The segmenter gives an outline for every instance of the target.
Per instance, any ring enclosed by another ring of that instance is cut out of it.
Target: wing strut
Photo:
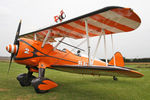
[[[53,50],[55,50],[65,38],[64,36],[56,45]]]
[[[106,66],[108,66],[107,54],[107,50],[105,49],[107,49],[106,46],[106,41],[105,34],[105,30],[104,33],[104,46],[105,58]]]
[[[84,40],[79,44],[75,47],[80,47],[86,40],[87,39]],[[74,49],[70,50],[72,51],[76,50]],[[85,50],[84,49],[84,51],[85,51]]]
[[[37,34],[35,32],[34,36],[34,40],[37,40]]]
[[[96,48],[94,54],[92,61],[92,65],[93,65],[95,58],[95,57],[97,53],[98,48],[100,43],[101,37],[101,35],[99,35],[99,37]],[[103,31],[102,32],[103,34]]]
[[[86,51],[82,49],[72,45],[65,42],[60,42],[71,47],[78,49],[82,51]]]
[[[45,37],[41,47],[43,48],[48,38],[50,33],[51,33],[51,30],[48,30],[48,32]]]
[[[85,25],[86,35],[87,41],[88,53],[88,65],[90,66],[91,65],[91,61],[90,48],[89,38],[88,29],[88,23],[86,18],[85,20]]]
[[[112,49],[114,58],[114,68],[116,66],[115,55],[114,48],[113,35],[111,34],[112,45]]]

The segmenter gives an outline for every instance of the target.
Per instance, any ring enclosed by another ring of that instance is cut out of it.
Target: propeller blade
[[[9,66],[7,74],[9,74],[10,69],[11,65],[14,55],[12,52],[11,57],[9,62]]]
[[[19,37],[21,26],[22,20],[20,20],[16,34],[14,42],[14,44],[17,44],[17,40]]]
[[[15,38],[14,43],[15,44],[17,45],[17,41],[19,37],[21,26],[22,20],[20,20],[16,34]],[[12,61],[15,54],[13,53],[11,53],[11,55],[9,63],[8,72],[7,71],[8,75],[11,67],[11,65]]]

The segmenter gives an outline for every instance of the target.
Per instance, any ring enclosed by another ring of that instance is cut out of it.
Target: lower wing
[[[70,65],[52,65],[52,67],[51,65],[52,69],[63,71],[68,72],[82,74],[97,75],[110,76],[114,76],[127,77],[138,78],[144,76],[144,75],[132,69],[125,67],[105,66],[86,66]]]

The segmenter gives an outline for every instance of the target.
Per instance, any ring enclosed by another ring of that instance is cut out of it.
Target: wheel
[[[119,79],[115,76],[113,76],[113,80],[117,81]]]
[[[32,83],[32,85],[37,93],[45,93],[49,91],[49,90],[58,86],[56,83],[47,78],[37,78],[33,79],[31,83]]]
[[[25,86],[30,86],[31,85],[31,81],[35,78],[36,78],[36,77],[32,75],[30,77],[28,74],[24,73],[25,74],[21,74],[17,76],[17,80],[19,81],[20,85],[24,87]]]

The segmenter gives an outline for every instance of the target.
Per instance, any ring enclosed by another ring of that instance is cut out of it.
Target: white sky
[[[150,1],[148,0],[0,0],[0,56],[10,56],[10,55],[5,49],[6,45],[13,43],[18,25],[20,19],[22,19],[22,23],[21,34],[28,32],[33,31],[37,29],[55,24],[53,17],[59,14],[60,10],[63,9],[67,16],[65,20],[66,20],[85,14],[102,8],[108,6],[119,6],[131,8],[139,15],[142,21],[142,22],[139,28],[131,32],[118,34],[114,35],[115,51],[121,51],[121,52],[125,57],[130,58],[135,58],[150,57],[150,25],[150,5],[149,7]],[[110,36],[107,36],[107,48],[108,56],[111,57],[112,55],[112,50]],[[103,58],[104,57],[103,38],[97,55],[98,59],[99,57]],[[93,49],[96,45],[93,41],[99,38],[93,38],[95,39],[91,39],[91,43]],[[74,46],[78,44],[78,42],[71,42]],[[81,48],[86,47],[85,43]]]

